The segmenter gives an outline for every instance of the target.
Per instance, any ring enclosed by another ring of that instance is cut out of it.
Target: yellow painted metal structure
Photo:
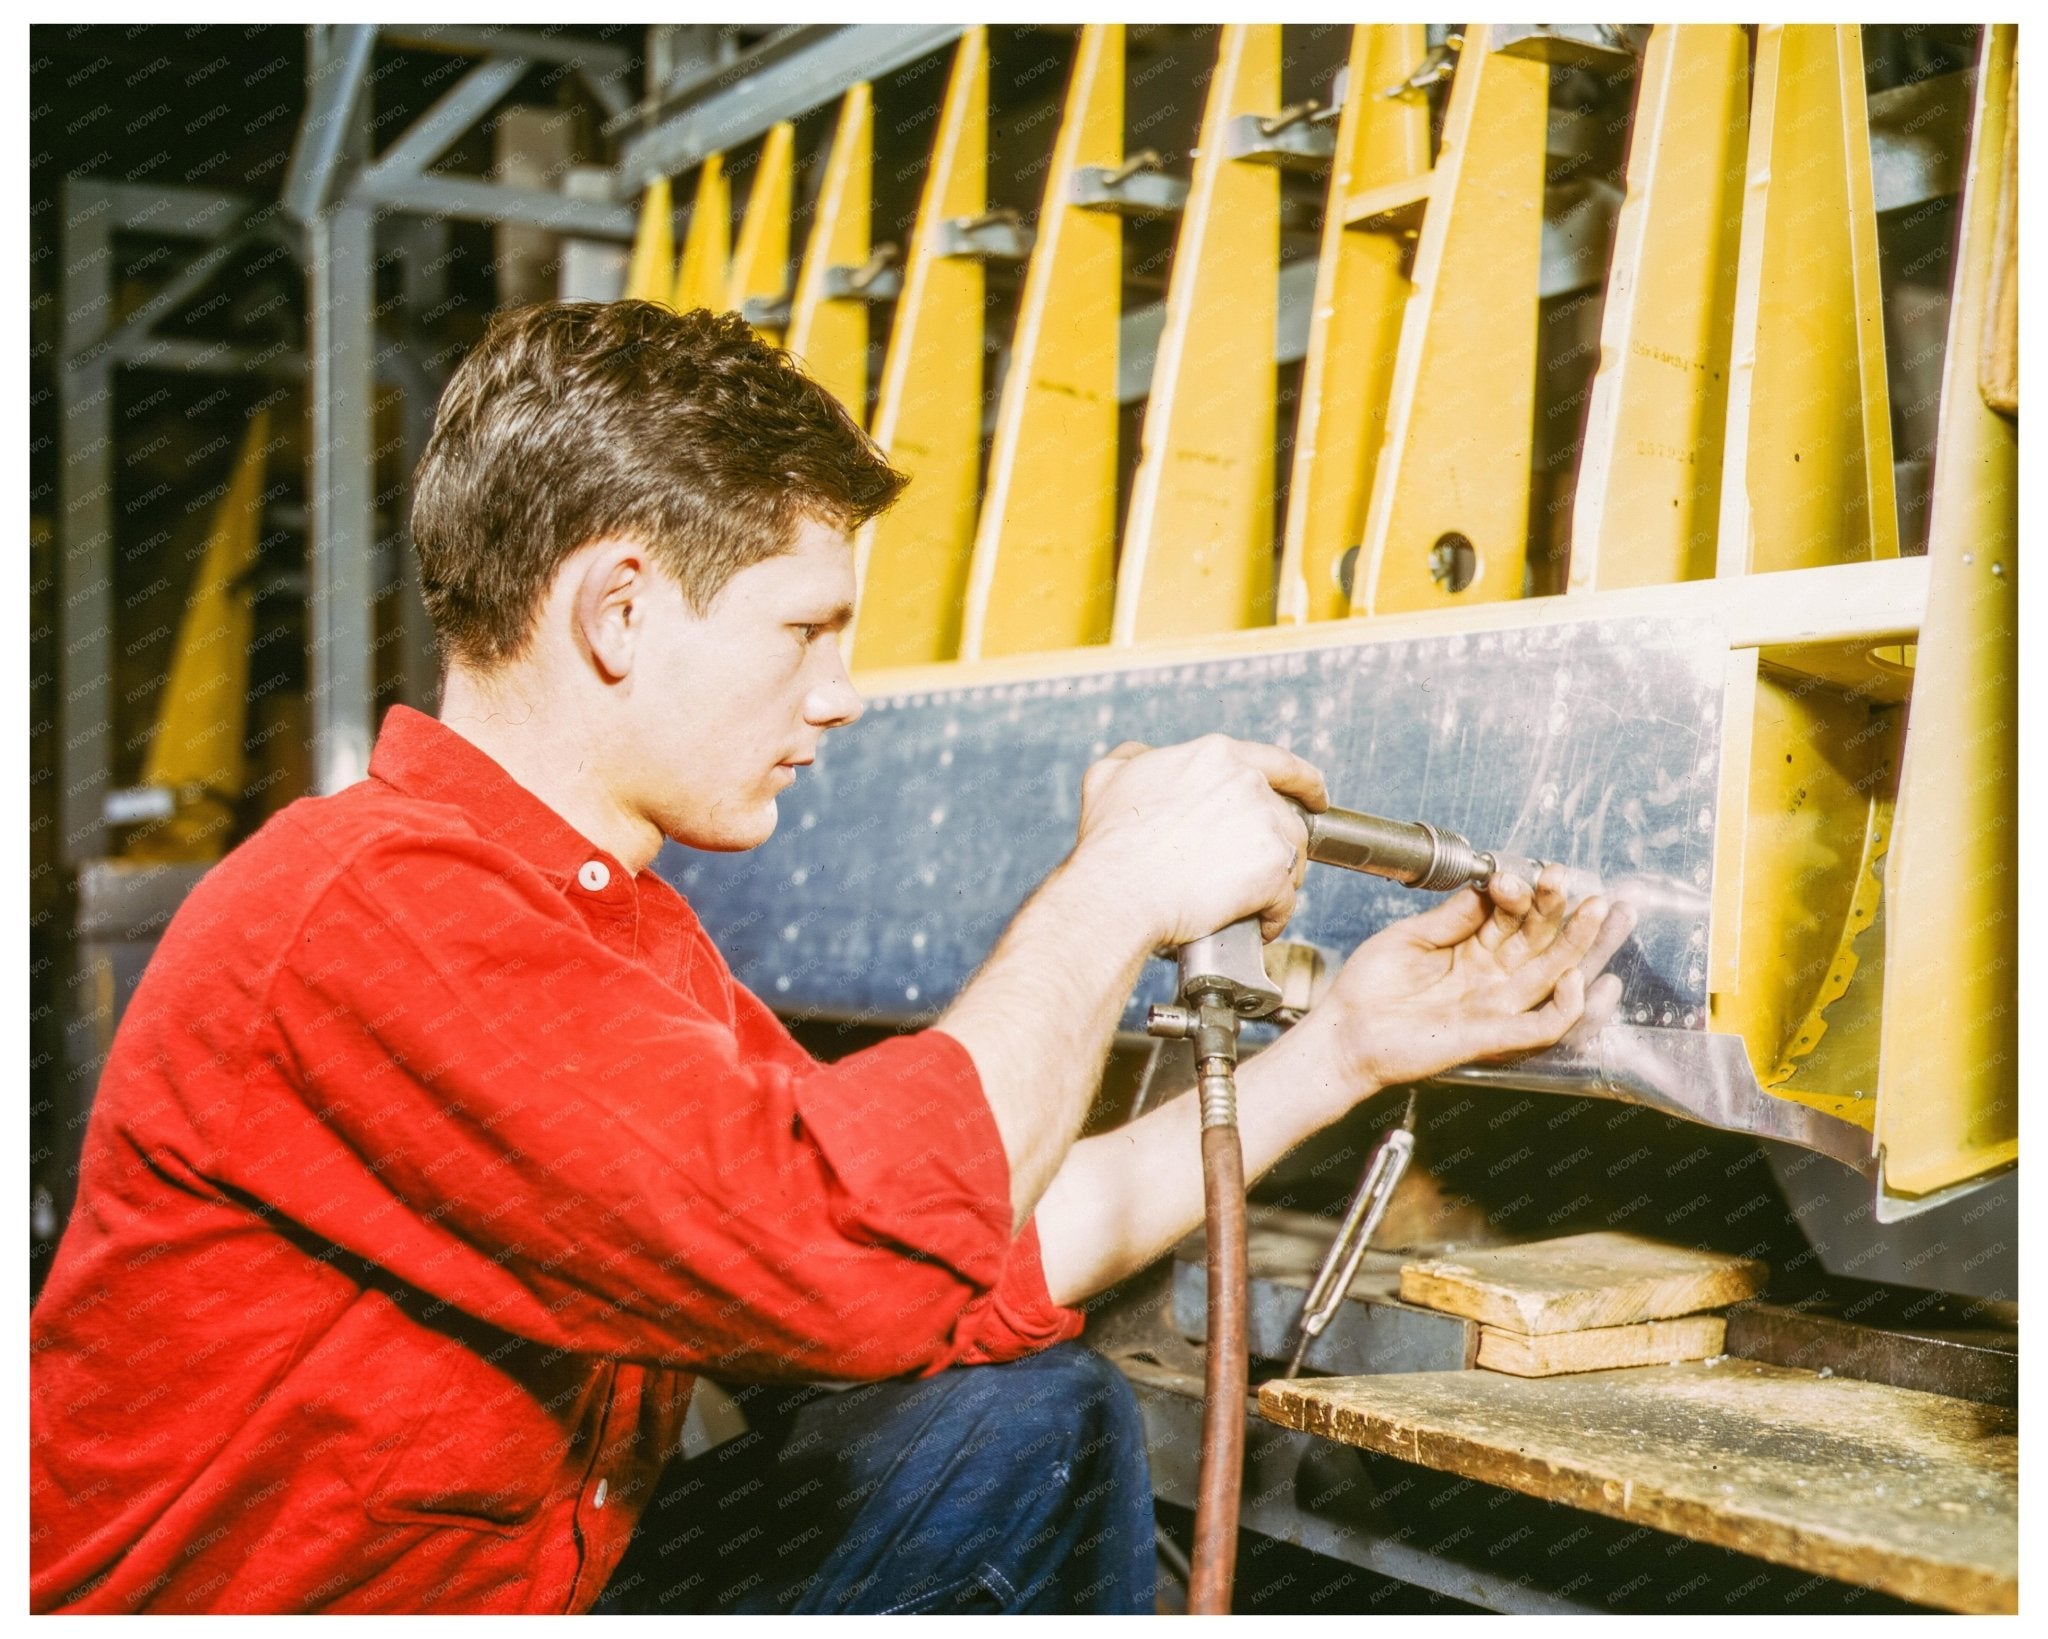
[[[1716,572],[1727,575],[1895,558],[1898,549],[1876,227],[1859,28],[1766,26],[1759,35],[1732,314]],[[1901,726],[1898,679],[1878,668],[1868,644],[1814,664],[1815,656],[1761,653],[1748,699],[1746,775],[1733,780],[1721,827],[1722,860],[1740,868],[1716,875],[1714,1027],[1742,1035],[1762,1085],[1870,1129],[1875,1124],[1881,980],[1851,989],[1860,967],[1883,963],[1881,861],[1891,843]],[[1704,568],[1693,532],[1656,535],[1654,490],[1634,527],[1606,531],[1635,574],[1682,566],[1688,578]],[[1634,393],[1620,393],[1615,418],[1642,427],[1663,377],[1647,373]],[[1611,473],[1606,478],[1592,505],[1613,506],[1618,490]],[[1703,249],[1721,250],[1722,235],[1701,228]],[[1696,487],[1671,512],[1701,505]]]
[[[1413,287],[1400,338],[1387,434],[1374,476],[1354,597],[1355,612],[1384,613],[1519,596],[1523,588],[1532,441],[1549,77],[1548,64],[1491,50],[1489,24],[1467,30],[1446,109],[1441,150],[1431,177],[1415,253]]]
[[[1943,382],[1928,551],[1930,583],[1919,643],[1898,799],[1898,832],[1886,869],[1890,949],[1883,992],[1885,1030],[1877,1088],[1877,1134],[1888,1188],[1916,1196],[1954,1185],[2018,1159],[2018,634],[2017,425],[1987,403],[1979,389],[1979,352],[1997,260],[2000,166],[2018,115],[2016,28],[2003,25],[1984,29]]]
[[[687,232],[676,275],[671,304],[679,313],[702,307],[721,311],[725,306],[730,250],[730,186],[723,167],[723,155],[715,153],[707,157],[700,168]]]
[[[1268,624],[1273,611],[1272,529],[1275,405],[1273,335],[1277,324],[1280,179],[1271,167],[1229,157],[1225,128],[1241,114],[1270,115],[1279,106],[1281,61],[1279,24],[1231,24],[1223,27],[1201,125],[1200,145],[1173,263],[1118,579],[1111,637],[1118,645]]]
[[[1574,505],[1568,586],[1572,592],[1703,578],[1715,573],[1730,335],[1741,226],[1748,109],[1748,40],[1737,24],[1656,25],[1642,65],[1624,201],[1619,215],[1602,320],[1600,364],[1592,390]]]
[[[863,81],[852,86],[844,96],[794,298],[786,345],[810,375],[836,395],[857,422],[866,419],[869,329],[867,300],[859,294],[834,294],[827,286],[833,268],[861,268],[869,259],[873,105],[872,87]]]
[[[1724,765],[1739,771],[1727,791],[1735,800],[1723,809],[1720,864],[1735,867],[1717,878],[1715,974],[1710,1007],[1711,1027],[1743,1036],[1760,1083],[1869,1128],[1874,1118],[1874,1064],[1850,1069],[1850,1082],[1798,1074],[1830,1027],[1827,1010],[1844,995],[1862,959],[1856,942],[1877,914],[1879,881],[1874,866],[1890,840],[1889,766],[1896,753],[1896,713],[1870,699],[1762,663],[1754,649],[1745,655],[1751,675],[1732,697],[1748,706],[1743,746],[1724,743]]]
[[[966,30],[956,51],[885,360],[872,433],[893,462],[914,478],[897,506],[860,530],[854,545],[862,601],[849,637],[854,664],[867,667],[951,659],[958,651],[968,569],[978,510],[985,275],[977,258],[947,254],[946,222],[981,218],[986,208],[988,60],[985,28]]]
[[[673,201],[670,181],[664,177],[652,181],[644,191],[623,294],[626,298],[670,305],[675,279],[675,253],[673,229]]]
[[[1610,87],[1632,80],[1627,155],[1573,480],[1567,596],[1527,595],[1535,419],[1562,366],[1539,351],[1548,171],[1580,110],[1551,107],[1554,63],[1482,25],[1428,54],[1419,25],[1357,25],[1327,178],[1283,527],[1274,542],[1275,353],[1284,187],[1276,167],[1232,157],[1232,123],[1252,114],[1283,130],[1280,26],[1221,27],[1170,266],[1139,450],[1120,449],[1119,351],[1133,333],[1123,227],[1095,185],[1127,174],[1125,30],[1081,29],[1011,337],[987,335],[982,268],[946,225],[986,218],[987,30],[968,29],[953,61],[877,400],[874,434],[915,480],[899,505],[857,540],[863,594],[850,649],[865,690],[911,690],[1311,647],[1637,616],[1700,621],[1727,642],[1704,1027],[1741,1038],[1760,1087],[1871,1132],[1889,1205],[1901,1212],[2016,1159],[2016,492],[2015,371],[2014,30],[1984,30],[1943,379],[1927,555],[1900,558],[1883,280],[1861,29],[1776,25],[1715,24],[1658,25],[1631,64],[1596,40]],[[794,308],[791,340],[851,406],[864,391],[865,304],[826,297],[825,271],[867,261],[867,88],[846,99]],[[759,160],[726,299],[784,294],[791,169],[786,126]],[[983,348],[1012,344],[983,485],[979,478]],[[1119,461],[1132,490],[1118,541]]]
[[[270,412],[260,409],[251,419],[226,489],[216,507],[164,687],[163,702],[143,767],[143,783],[172,793],[176,806],[171,817],[132,834],[123,853],[132,860],[159,862],[198,862],[219,858],[233,829],[233,805],[242,797],[245,780],[244,748],[253,621],[249,577],[258,550],[270,433]]]
[[[1778,570],[1895,556],[1898,542],[1881,292],[1861,30],[1855,25],[1764,25],[1759,29],[1735,307],[1718,567],[1721,574]]]
[[[1071,203],[1071,177],[1084,165],[1114,170],[1123,158],[1124,30],[1121,24],[1084,25],[1038,222],[1037,241],[1027,272],[1008,375],[1004,381],[972,561],[961,648],[962,659],[1102,643],[1109,634],[1115,582],[1118,418],[1117,383],[1123,236],[1120,218]]]
[[[1342,208],[1325,211],[1296,435],[1277,596],[1278,619],[1291,622],[1338,618],[1351,613],[1351,592],[1338,573],[1348,551],[1358,546],[1385,425],[1402,320],[1410,291],[1406,266],[1413,247],[1413,229],[1355,223]],[[1347,68],[1348,95],[1340,117],[1329,197],[1347,202],[1356,196],[1420,198],[1430,170],[1429,107],[1419,90],[1388,97],[1383,88],[1401,85],[1425,55],[1425,29],[1419,24],[1357,26]]]
[[[746,313],[750,303],[781,304],[788,293],[794,157],[794,126],[782,121],[769,130],[754,165],[745,210],[728,277],[726,307]],[[755,329],[767,340],[780,344],[783,325],[755,322]]]

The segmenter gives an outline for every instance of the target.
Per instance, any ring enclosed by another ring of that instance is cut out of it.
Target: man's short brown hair
[[[733,313],[677,312],[647,301],[542,303],[500,312],[450,379],[415,479],[411,523],[426,604],[446,659],[484,670],[515,657],[525,648],[539,604],[563,559],[590,541],[618,533],[640,537],[701,613],[736,571],[790,549],[807,518],[849,531],[890,505],[906,482],[834,397]]]

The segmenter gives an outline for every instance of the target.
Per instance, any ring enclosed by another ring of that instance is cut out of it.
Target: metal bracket
[[[1070,202],[1080,208],[1103,211],[1125,217],[1156,218],[1177,215],[1184,210],[1190,187],[1188,180],[1164,174],[1159,168],[1164,162],[1156,151],[1147,149],[1115,168],[1081,167],[1074,172]]]
[[[1494,25],[1491,37],[1492,49],[1503,54],[1606,71],[1632,67],[1641,56],[1647,41],[1647,28],[1631,25],[1587,24],[1540,24],[1532,25]]]
[[[786,293],[775,297],[748,297],[741,304],[741,315],[748,324],[760,330],[782,331],[788,327],[792,316],[792,297]],[[837,268],[828,271],[835,273],[843,271]]]
[[[1335,133],[1332,122],[1340,110],[1336,108],[1325,109],[1312,99],[1272,116],[1241,114],[1229,122],[1224,137],[1227,158],[1274,165],[1287,170],[1310,172],[1326,169],[1335,157]]]
[[[1035,242],[1035,231],[1012,209],[1005,208],[988,212],[978,217],[948,218],[941,223],[936,254],[941,257],[1016,262],[1027,260]]]
[[[1384,89],[1380,95],[1389,99],[1420,92],[1450,79],[1455,71],[1457,56],[1464,43],[1462,34],[1452,33],[1430,47],[1422,61],[1406,79]]]
[[[893,301],[900,295],[903,283],[902,271],[896,264],[899,249],[893,244],[886,243],[876,247],[865,264],[858,267],[843,265],[828,266],[824,274],[822,296],[827,300]]]

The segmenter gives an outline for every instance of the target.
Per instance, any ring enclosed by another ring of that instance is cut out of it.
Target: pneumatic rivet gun
[[[1281,993],[1267,973],[1259,920],[1252,916],[1177,948],[1178,1003],[1151,1008],[1147,1028],[1154,1036],[1191,1040],[1198,1076],[1208,1249],[1208,1327],[1202,1450],[1188,1608],[1191,1614],[1228,1613],[1234,1573],[1249,1367],[1245,1189],[1234,1080],[1240,1022],[1269,1015],[1280,1005]],[[1438,892],[1485,885],[1504,872],[1534,884],[1542,863],[1522,856],[1475,851],[1463,836],[1420,822],[1404,822],[1335,807],[1316,814],[1296,805],[1307,830],[1307,858]],[[1304,1307],[1293,1370],[1333,1312],[1412,1153],[1413,1097],[1406,1120],[1376,1155]]]

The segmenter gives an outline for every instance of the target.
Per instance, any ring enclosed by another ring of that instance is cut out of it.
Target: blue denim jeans
[[[1149,1613],[1153,1607],[1153,1511],[1141,1418],[1129,1385],[1113,1365],[1071,1342],[1011,1363],[953,1369],[921,1381],[866,1385],[838,1392],[754,1385],[735,1391],[750,1425],[747,1433],[697,1458],[670,1462],[596,1611],[626,1613],[928,1612]]]

